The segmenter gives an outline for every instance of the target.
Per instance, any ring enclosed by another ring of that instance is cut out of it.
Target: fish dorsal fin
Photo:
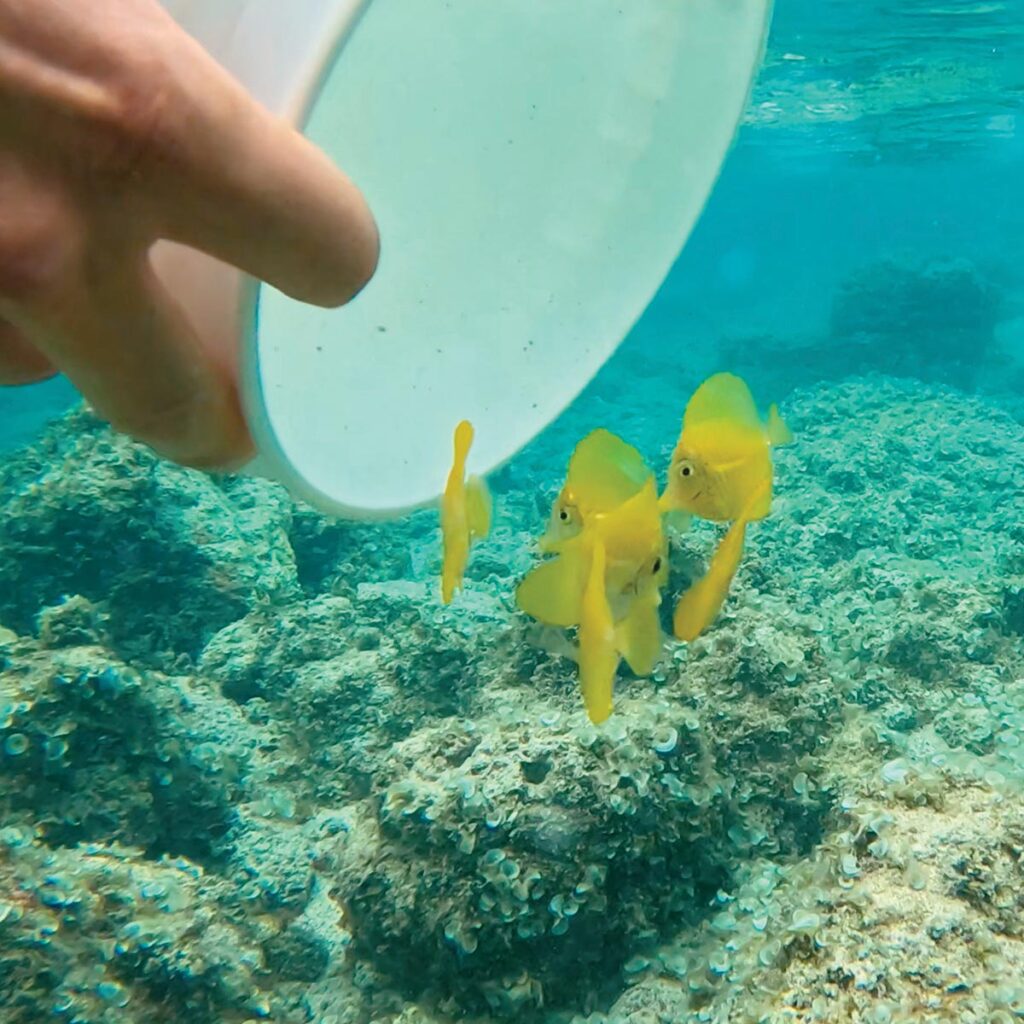
[[[457,471],[460,476],[464,476],[467,457],[474,438],[474,429],[468,420],[463,420],[457,426],[454,433],[454,457],[452,471],[453,476]]]
[[[687,405],[683,423],[684,429],[712,420],[724,420],[738,425],[760,427],[761,423],[750,389],[742,379],[730,373],[718,373],[705,380],[694,393]]]
[[[555,626],[568,627],[579,624],[582,597],[588,566],[587,552],[584,545],[575,540],[563,545],[558,556],[541,564],[529,572],[516,589],[516,601],[519,608],[538,621]]]
[[[777,447],[789,444],[794,441],[794,436],[779,412],[777,404],[773,403],[769,408],[766,428],[770,444]]]
[[[593,431],[578,443],[570,460],[565,488],[571,492],[580,504],[593,511],[607,511],[615,508],[637,493],[652,474],[638,450],[604,428]]]
[[[475,538],[484,538],[489,534],[491,526],[493,503],[491,495],[485,481],[477,476],[471,476],[466,482],[466,514],[467,524],[471,534]]]

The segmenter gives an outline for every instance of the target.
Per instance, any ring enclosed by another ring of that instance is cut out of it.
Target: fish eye
[[[559,519],[563,522],[568,522],[570,517],[568,511],[563,508],[559,512]]]
[[[660,570],[662,566],[662,559],[658,556],[654,561],[652,567],[652,573],[657,574]]]
[[[683,461],[679,467],[679,475],[685,478],[690,477],[694,471],[693,465],[688,461]]]

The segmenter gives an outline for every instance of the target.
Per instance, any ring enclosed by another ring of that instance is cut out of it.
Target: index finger
[[[197,248],[235,266],[298,299],[325,306],[340,305],[355,295],[372,276],[378,260],[379,242],[375,221],[359,189],[328,157],[283,120],[261,106],[193,40],[180,31],[172,46],[181,52],[170,66],[179,69],[154,112],[152,158],[140,180],[161,236]]]

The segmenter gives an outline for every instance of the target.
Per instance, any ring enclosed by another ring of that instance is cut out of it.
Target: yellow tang
[[[774,405],[770,407],[766,422],[761,420],[748,387],[740,378],[728,373],[719,373],[706,380],[692,396],[685,411],[681,435],[672,457],[666,487],[661,499],[662,511],[682,511],[716,522],[735,521],[745,514],[751,521],[763,518],[770,512],[772,493],[771,447],[790,443],[793,438]],[[753,506],[750,500],[756,495],[760,496]]]
[[[661,522],[653,476],[634,496],[613,510],[592,516],[582,531],[557,546],[556,557],[543,562],[529,573],[517,588],[516,597],[519,608],[538,620],[550,625],[568,627],[579,624],[581,596],[587,580],[593,543],[600,539],[606,551],[606,589],[613,604],[636,597],[638,589],[637,580],[643,576],[645,567],[649,576],[663,578],[666,571],[666,544]]]
[[[441,501],[441,526],[443,541],[443,560],[441,586],[443,604],[449,604],[462,585],[472,542],[477,539],[486,537],[490,530],[492,510],[491,497],[484,481],[477,476],[466,477],[466,461],[475,434],[471,424],[464,420],[457,425],[454,436],[454,460]]]
[[[557,556],[533,569],[517,588],[516,597],[519,608],[545,624],[567,627],[579,625],[581,685],[587,710],[593,721],[603,721],[611,712],[611,687],[620,654],[638,676],[651,672],[663,647],[658,613],[661,589],[667,580],[667,547],[661,524],[655,481],[652,476],[635,496],[609,512],[591,515],[577,535],[559,544]]]
[[[611,511],[635,495],[653,475],[640,453],[633,447],[614,434],[602,428],[594,430],[578,443],[569,462],[566,481],[553,506],[548,529],[541,541],[542,550],[553,551],[563,542],[579,534],[584,524],[591,516]]]

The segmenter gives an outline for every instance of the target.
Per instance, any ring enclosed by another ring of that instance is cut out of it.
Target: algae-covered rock
[[[816,700],[794,683],[820,680],[821,665],[813,635],[794,640],[764,659],[766,677],[787,657],[796,672],[747,706],[750,697],[735,680],[742,655],[738,625],[700,672],[675,659],[659,673],[658,692],[623,699],[609,727],[594,729],[571,696],[568,706],[541,691],[529,714],[506,699],[471,720],[421,728],[396,747],[376,781],[377,794],[355,830],[323,853],[336,877],[335,890],[352,915],[355,951],[407,992],[454,998],[464,1009],[519,1019],[544,1007],[581,1006],[606,999],[622,984],[630,958],[652,948],[666,932],[703,919],[710,901],[751,849],[792,854],[814,843],[829,795],[807,778],[816,773],[815,752],[838,720],[838,701],[825,688]],[[413,957],[419,966],[413,978],[402,967]]]
[[[0,1013],[6,1024],[29,1024],[48,1019],[90,1022],[135,1021],[157,1024],[215,1024],[254,1013],[267,1001],[259,983],[260,952],[246,931],[215,911],[227,890],[185,859],[150,861],[138,849],[94,844],[74,849],[51,850],[37,840],[28,826],[7,825],[0,833]]]
[[[245,753],[235,744],[206,745],[197,729],[189,729],[181,704],[189,700],[187,683],[140,672],[122,664],[101,648],[84,647],[48,652],[26,642],[12,647],[0,676],[0,801],[6,821],[27,820],[50,847],[113,839],[158,854],[182,854],[201,860],[212,857],[218,840],[232,820],[237,778],[245,771]]]
[[[298,589],[294,558],[287,537],[290,506],[279,489],[251,481],[219,482],[203,474],[174,467],[106,428],[84,411],[73,415],[36,445],[0,464],[0,621],[22,633],[32,633],[38,611],[77,594],[91,601],[105,616],[111,644],[122,655],[160,661],[168,668],[180,654],[194,658],[217,629],[245,615],[258,601],[286,599]]]
[[[1022,806],[1019,792],[998,790],[952,767],[889,773],[886,785],[870,785],[863,775],[857,784],[872,795],[845,798],[831,830],[806,858],[781,864],[755,860],[740,871],[735,888],[717,894],[718,912],[700,927],[659,948],[640,969],[634,984],[608,1011],[609,1022],[700,1019],[718,1024],[753,1024],[764,1021],[876,1021],[939,1024],[966,1021],[1012,1021],[1024,997],[1024,948],[1020,940]],[[941,808],[933,802],[941,791]]]

